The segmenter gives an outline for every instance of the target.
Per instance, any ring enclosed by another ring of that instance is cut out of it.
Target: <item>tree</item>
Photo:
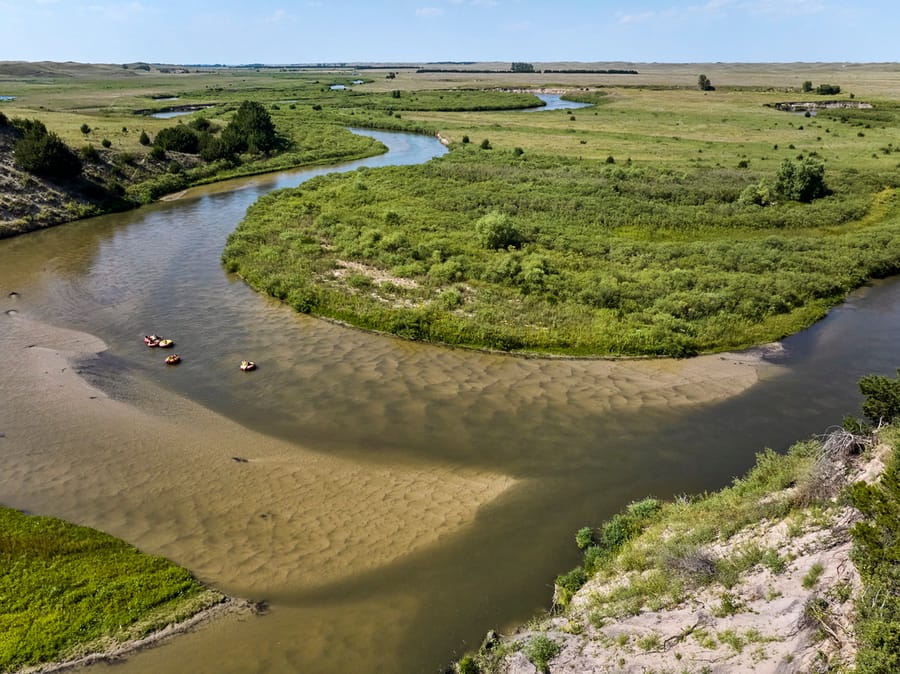
[[[704,74],[700,74],[698,78],[698,88],[702,91],[712,91],[716,89],[712,84],[708,77]]]
[[[40,120],[17,120],[17,125],[23,132],[23,136],[16,144],[14,150],[15,162],[26,171],[42,176],[61,178],[75,177],[81,173],[82,167],[80,159],[61,139],[57,134],[48,131]]]
[[[274,125],[268,112],[260,103],[252,101],[242,102],[230,124],[222,131],[221,138],[226,147],[233,148],[238,152],[268,152],[275,149],[280,143]]]
[[[824,84],[820,84],[816,89],[816,93],[820,95],[836,95],[840,93],[841,89],[840,85]]]
[[[797,164],[787,158],[783,162],[776,177],[775,191],[783,197],[801,202],[808,203],[817,198],[826,196],[829,192],[824,179],[825,168],[823,163],[806,158]]]
[[[525,62],[513,62],[511,65],[511,72],[518,73],[531,73],[535,72],[533,64]]]
[[[140,144],[144,146],[148,146],[151,142],[149,137],[146,131],[142,130],[139,140]]]
[[[813,88],[813,85],[811,81],[804,81],[802,86],[802,90],[804,93],[808,93],[812,92]]]
[[[898,370],[898,377],[894,379],[876,375],[870,375],[862,377],[859,382],[860,391],[865,397],[862,407],[863,414],[874,423],[889,423],[900,416],[900,370]]]
[[[91,132],[91,128],[87,123],[83,123],[80,128],[80,130],[82,134],[87,135]]]

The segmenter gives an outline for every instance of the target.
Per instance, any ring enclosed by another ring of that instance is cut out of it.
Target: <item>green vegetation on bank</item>
[[[851,504],[861,515],[851,530],[853,545],[851,557],[863,583],[857,593],[844,581],[810,595],[803,613],[809,621],[820,624],[822,638],[835,637],[833,610],[854,597],[856,611],[853,636],[856,654],[854,671],[872,674],[896,672],[900,666],[900,507],[900,430],[895,423],[900,417],[900,380],[868,375],[859,382],[865,398],[863,413],[878,428],[877,433],[865,422],[848,417],[843,428],[795,445],[782,455],[768,449],[758,454],[752,470],[721,491],[664,502],[651,497],[633,503],[597,528],[584,527],[576,532],[575,542],[583,552],[583,564],[555,579],[554,614],[568,616],[568,631],[581,635],[646,611],[662,611],[683,605],[702,588],[719,587],[719,602],[708,609],[719,619],[748,610],[733,590],[746,571],[765,568],[775,577],[785,574],[796,553],[767,542],[758,528],[783,526],[788,538],[796,538],[809,528],[835,528],[824,544],[830,548],[846,525],[837,512]],[[545,629],[549,622],[540,625],[527,640],[501,639],[492,631],[478,652],[468,653],[457,663],[456,671],[474,674],[502,671],[502,660],[519,649],[541,671],[547,671],[547,663],[560,652],[560,646]],[[891,447],[884,470],[876,483],[848,482],[849,466],[869,457],[878,443]],[[671,638],[677,642],[691,637],[711,649],[731,641],[729,633],[707,634],[698,624]],[[799,581],[805,590],[813,591],[823,574],[824,566],[816,561]],[[828,662],[825,656],[822,671],[847,671],[850,663]],[[648,634],[640,650],[658,650],[661,644]],[[594,583],[575,608],[572,598],[589,581]],[[785,636],[746,633],[758,641],[777,640]],[[739,533],[742,542],[729,546],[728,542]],[[593,631],[589,638],[603,644],[603,638]],[[769,602],[779,594],[771,588]]]
[[[0,507],[0,671],[9,672],[36,664],[63,660],[106,649],[111,644],[142,637],[173,622],[184,619],[205,607],[222,601],[223,596],[205,590],[188,572],[161,558],[145,555],[121,541],[98,531],[70,524],[54,518],[29,516],[9,508]]]

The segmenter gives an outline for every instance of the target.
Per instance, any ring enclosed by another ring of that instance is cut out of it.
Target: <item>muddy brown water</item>
[[[80,376],[136,415],[159,415],[160,437],[118,413],[70,438],[54,436],[53,420],[39,420],[17,436],[0,432],[0,502],[105,528],[142,548],[177,560],[223,591],[270,603],[269,615],[223,620],[128,658],[118,672],[438,672],[492,629],[508,629],[549,605],[553,578],[578,563],[574,531],[599,523],[633,499],[720,488],[751,465],[756,451],[819,433],[859,407],[856,379],[869,372],[893,374],[900,360],[900,284],[891,280],[860,291],[811,329],[784,341],[784,353],[758,368],[759,380],[751,386],[730,382],[722,367],[735,367],[734,380],[746,379],[744,367],[711,359],[685,363],[612,364],[598,361],[534,360],[440,348],[366,333],[300,315],[250,290],[220,266],[221,247],[249,204],[270,189],[294,185],[324,169],[245,180],[191,192],[181,200],[0,241],[0,307],[4,321],[23,317],[98,336],[109,348],[79,365]],[[443,151],[436,139],[375,133],[392,148],[388,155],[341,168],[425,161]],[[185,362],[177,368],[162,368],[140,341],[150,331],[173,337]],[[261,367],[250,375],[235,368],[242,358],[254,358]],[[171,441],[173,427],[184,431],[185,447]],[[248,464],[232,462],[235,442]],[[196,409],[185,422],[179,409]]]

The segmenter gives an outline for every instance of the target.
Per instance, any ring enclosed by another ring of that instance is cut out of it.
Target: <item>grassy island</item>
[[[164,559],[143,554],[120,540],[92,529],[71,524],[55,518],[30,516],[6,507],[0,508],[0,672],[12,672],[44,663],[72,660],[97,652],[105,652],[117,645],[146,636],[150,633],[182,620],[225,600],[221,594],[207,590],[185,570]]]

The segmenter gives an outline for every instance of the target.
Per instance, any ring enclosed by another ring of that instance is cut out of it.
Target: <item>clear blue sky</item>
[[[900,5],[897,0],[717,0],[686,2],[674,0],[563,0],[555,3],[532,0],[429,0],[386,2],[355,0],[215,0],[0,0],[0,60],[67,60],[87,62],[246,63],[295,63],[349,61],[624,61],[645,62],[900,61]]]

